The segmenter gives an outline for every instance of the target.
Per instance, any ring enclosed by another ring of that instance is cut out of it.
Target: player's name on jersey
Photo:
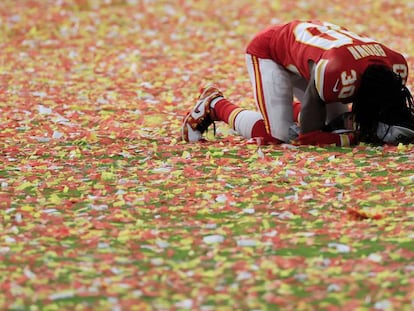
[[[370,56],[379,56],[386,57],[386,54],[380,44],[365,44],[363,45],[354,45],[346,47],[348,48],[348,49],[356,60]]]

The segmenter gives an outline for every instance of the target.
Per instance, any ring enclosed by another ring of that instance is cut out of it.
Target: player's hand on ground
[[[299,134],[298,143],[302,145],[333,145],[345,147],[355,145],[358,143],[358,138],[355,132],[351,132],[339,134],[338,133],[326,132],[319,130],[310,132]]]

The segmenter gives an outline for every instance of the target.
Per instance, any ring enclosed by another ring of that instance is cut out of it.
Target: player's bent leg
[[[285,142],[289,141],[289,128],[294,124],[293,119],[293,89],[292,76],[290,72],[270,59],[262,59],[250,54],[246,54],[246,63],[250,78],[252,84],[257,105],[263,117],[267,132],[273,137]]]
[[[294,101],[293,104],[293,118],[294,122],[299,123],[300,118],[301,104],[299,101]]]
[[[278,144],[282,142],[271,136],[266,130],[263,118],[259,112],[250,110],[243,109],[227,100],[228,99],[222,99],[211,105],[213,109],[213,114],[216,119],[226,123],[239,134],[247,139],[254,138],[260,138],[260,142],[263,144]]]
[[[271,136],[266,130],[265,124],[263,119],[259,119],[254,125],[251,131],[251,137],[254,138],[260,138],[260,144],[264,145],[271,144],[279,144],[284,143],[278,139]]]
[[[242,136],[249,139],[256,137],[261,138],[261,142],[265,144],[272,143],[280,143],[280,141],[274,138],[266,132],[262,115],[255,111],[247,110],[236,105],[224,98],[222,92],[217,88],[211,85],[201,89],[201,93],[197,102],[191,111],[185,118],[182,125],[182,139],[188,142],[194,142],[203,140],[203,134],[214,121],[223,121]]]

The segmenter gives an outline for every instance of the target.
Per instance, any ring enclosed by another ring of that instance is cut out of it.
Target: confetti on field
[[[413,6],[410,1],[330,1],[274,1],[62,0],[2,0],[0,6],[0,310],[410,310],[414,309],[414,146],[337,148],[301,147],[287,145],[258,147],[234,135],[222,124],[218,124],[217,136],[202,144],[185,144],[179,141],[181,119],[192,105],[201,83],[215,81],[228,97],[246,107],[254,107],[247,73],[244,67],[244,47],[253,35],[268,24],[295,19],[317,18],[341,24],[356,32],[368,34],[405,54],[414,73]]]

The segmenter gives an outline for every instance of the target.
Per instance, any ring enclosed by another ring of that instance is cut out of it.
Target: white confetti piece
[[[160,168],[155,168],[151,171],[154,173],[166,173],[170,172],[172,168],[170,167],[158,167]]]
[[[304,201],[312,200],[313,198],[313,194],[305,194],[302,198],[303,202]]]
[[[49,295],[49,299],[52,300],[58,300],[68,298],[74,297],[75,295],[76,294],[72,291],[61,291],[63,292],[59,292]]]
[[[48,214],[53,214],[60,213],[57,209],[51,208],[50,209],[46,209],[42,210],[43,213]]]
[[[292,170],[288,169],[287,169],[285,173],[285,177],[288,177],[292,175],[295,176],[296,174],[296,172]]]
[[[0,247],[0,254],[5,254],[9,252],[10,251],[10,247]]]
[[[252,247],[257,245],[257,241],[256,240],[248,239],[239,239],[241,240],[237,240],[237,245],[243,247]]]
[[[57,114],[52,120],[54,123],[60,124],[64,124],[69,126],[73,126],[73,124],[69,122],[70,121],[66,118],[62,116]]]
[[[328,247],[336,249],[337,252],[340,253],[349,253],[351,249],[350,246],[344,244],[336,243],[330,243],[329,242]]]
[[[374,309],[377,310],[391,310],[392,305],[390,301],[388,300],[383,300],[376,302],[374,305]]]
[[[192,309],[193,307],[193,300],[191,299],[184,299],[184,300],[178,302],[174,305],[178,308],[187,309]]]
[[[39,142],[44,143],[49,142],[50,140],[50,138],[48,137],[44,137],[32,136],[32,140],[33,139]]]
[[[269,237],[273,237],[277,236],[278,232],[276,230],[272,230],[272,231],[267,232],[262,235]]]
[[[47,96],[47,93],[43,92],[35,91],[36,92],[32,92],[32,96],[37,97],[43,98]]]
[[[305,237],[310,237],[315,236],[315,233],[313,232],[301,232],[299,233],[298,234]]]
[[[224,237],[221,235],[208,235],[203,237],[203,242],[207,244],[223,243],[222,242],[224,241]]]
[[[97,103],[100,104],[107,104],[110,102],[108,100],[102,97],[101,97],[97,99]]]
[[[223,203],[225,203],[227,200],[227,196],[225,194],[221,194],[216,197],[216,202]]]
[[[110,267],[110,270],[113,274],[118,275],[122,272],[121,271],[120,269],[116,267],[112,267],[111,269]],[[120,285],[119,283],[118,286]]]
[[[105,249],[110,248],[110,245],[108,243],[100,242],[99,242],[97,246],[97,248],[101,249]]]
[[[4,239],[5,242],[9,244],[13,244],[17,242],[16,241],[13,237],[7,236],[5,236]]]
[[[163,264],[164,262],[163,258],[153,258],[150,260],[151,264],[153,264],[155,266],[159,266]]]
[[[22,221],[22,217],[21,213],[16,213],[15,216],[15,220],[17,223],[21,223]]]
[[[255,213],[255,209],[253,208],[245,208],[244,210],[243,208],[243,213],[248,214],[253,214]]]
[[[237,276],[236,280],[240,281],[243,280],[247,280],[252,278],[252,274],[250,272],[244,271],[243,272],[239,272],[237,275]]]
[[[9,214],[15,211],[17,209],[15,208],[9,208],[4,211],[6,212],[4,213]]]
[[[295,274],[294,277],[294,279],[302,282],[306,280],[307,278],[308,280],[308,278],[307,274]]]
[[[157,246],[159,246],[161,248],[166,248],[170,246],[170,243],[166,242],[168,241],[161,240],[157,240],[159,241],[156,241]]]
[[[108,209],[108,205],[104,204],[98,205],[90,204],[89,207],[94,210],[99,211],[107,210]]]
[[[29,267],[26,266],[23,271],[25,276],[29,279],[34,279],[36,278],[36,274],[31,271]]]
[[[328,288],[327,286],[327,291],[330,292],[337,292],[341,290],[341,287],[337,284],[329,284]]]
[[[38,105],[38,112],[43,115],[47,115],[52,113],[52,109],[44,106],[42,105]]]
[[[207,229],[213,229],[217,228],[217,224],[213,223],[207,223],[209,224],[205,224],[204,227]]]
[[[132,156],[129,152],[125,151],[122,152],[118,154],[125,158],[131,158]]]
[[[373,253],[369,255],[368,258],[370,260],[374,262],[381,262],[382,258],[382,256],[378,254],[374,253]]]
[[[265,157],[265,156],[261,148],[259,147],[257,151],[258,155],[258,156],[260,159],[264,159]]]
[[[294,218],[294,214],[293,214],[290,212],[287,211],[285,212],[280,213],[276,212],[272,212],[271,214],[272,216],[276,216],[280,219],[290,219]]]
[[[52,135],[53,140],[54,139],[58,139],[63,137],[64,136],[63,133],[62,133],[58,131],[54,131]]]

